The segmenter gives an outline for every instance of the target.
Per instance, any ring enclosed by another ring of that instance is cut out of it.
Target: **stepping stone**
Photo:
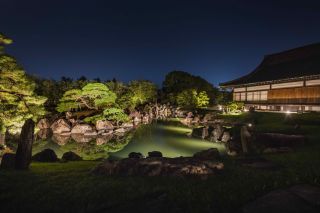
[[[320,212],[319,210],[320,204],[319,206],[320,200],[320,188],[308,185],[298,185],[288,189],[280,190],[276,190],[269,193],[263,196],[248,204],[243,207],[243,212],[246,213],[281,213],[316,213]]]
[[[320,207],[320,188],[315,186],[304,184],[306,185],[297,185],[290,188],[287,190],[305,200],[307,202],[313,205]]]
[[[273,170],[277,170],[281,168],[281,166],[271,161],[267,160],[263,158],[243,158],[236,160],[243,166],[244,166],[256,169]]]

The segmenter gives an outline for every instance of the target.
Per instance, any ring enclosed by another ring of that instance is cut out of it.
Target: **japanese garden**
[[[266,52],[264,57],[253,70],[235,76],[224,74],[223,81],[213,84],[206,73],[187,72],[182,69],[172,69],[161,75],[161,81],[153,81],[151,75],[159,75],[152,72],[132,73],[122,81],[116,73],[104,71],[90,74],[75,71],[58,76],[53,74],[37,74],[31,71],[30,65],[24,66],[23,54],[12,55],[19,46],[19,40],[0,32],[0,212],[247,212],[319,212],[320,208],[320,42],[291,47],[275,52]],[[93,63],[85,60],[78,60],[77,64]],[[110,47],[115,55],[120,53]],[[146,59],[144,63],[155,63]],[[223,72],[211,74],[219,76]],[[71,62],[75,55],[70,55]],[[140,60],[132,55],[133,60]],[[143,46],[148,40],[139,44]],[[74,44],[74,54],[77,48]],[[99,65],[98,57],[95,62]]]

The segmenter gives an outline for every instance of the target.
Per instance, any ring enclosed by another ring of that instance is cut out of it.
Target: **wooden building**
[[[220,84],[220,87],[225,88],[231,88],[233,91],[233,100],[243,102],[245,103],[245,108],[248,109],[252,107],[259,110],[286,111],[320,111],[320,43],[319,43],[309,45],[266,56],[264,58],[260,65],[252,72],[240,78]]]

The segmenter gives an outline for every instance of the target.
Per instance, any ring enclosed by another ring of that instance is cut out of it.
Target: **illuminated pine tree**
[[[19,131],[23,124],[25,120],[31,118],[35,120],[39,117],[44,115],[45,111],[43,105],[47,98],[41,96],[37,96],[34,92],[35,88],[35,82],[28,77],[23,69],[17,62],[14,58],[8,55],[4,51],[4,46],[12,43],[12,40],[0,34],[0,104],[0,128],[1,134],[4,134],[7,130],[13,132]]]
[[[123,110],[119,108],[116,102],[117,97],[115,93],[110,90],[107,86],[101,83],[89,83],[80,90],[78,89],[73,89],[65,92],[59,103],[57,107],[57,111],[61,112],[76,111],[93,111],[93,116],[85,118],[86,122],[94,122],[98,120],[126,121],[127,115],[123,111]]]

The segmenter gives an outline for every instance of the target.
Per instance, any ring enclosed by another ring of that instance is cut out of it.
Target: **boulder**
[[[68,135],[57,134],[53,134],[52,139],[54,142],[60,145],[65,145],[70,139],[70,134]]]
[[[194,117],[192,121],[193,124],[199,124],[200,122],[200,117],[198,115]]]
[[[71,151],[64,153],[61,159],[65,161],[81,161],[82,159],[80,156],[75,153]]]
[[[127,131],[125,129],[121,127],[122,128],[119,128],[115,130],[114,131],[115,134],[121,133],[119,134],[124,133]]]
[[[209,160],[215,160],[220,159],[220,154],[217,148],[212,148],[207,150],[201,151],[199,152],[194,154],[193,157],[198,159]]]
[[[140,159],[145,157],[140,153],[136,152],[132,152],[131,153],[130,152],[128,156],[129,158]]]
[[[231,137],[230,132],[226,131],[224,131],[221,139],[222,142],[227,143],[229,140],[230,142]]]
[[[68,120],[72,118],[73,117],[72,112],[69,112],[69,111],[65,113],[66,119],[68,119]]]
[[[211,135],[212,135],[211,138],[212,141],[221,141],[221,140],[224,130],[221,124],[216,124],[214,127],[214,128]]]
[[[209,135],[208,131],[208,127],[201,127],[197,128],[194,128],[192,131],[192,136],[194,137],[203,139],[208,138]]]
[[[48,119],[47,118],[43,118],[42,120],[41,118],[37,124],[37,126],[40,130],[45,129],[49,129],[50,127],[50,123]]]
[[[98,145],[102,145],[110,141],[113,137],[113,135],[111,134],[103,136],[101,136],[97,137],[96,140],[96,144]]]
[[[72,134],[85,134],[87,132],[92,132],[93,130],[93,128],[88,124],[78,124],[74,126],[71,131]]]
[[[79,134],[73,134],[72,133],[71,138],[78,143],[87,143],[95,139],[95,136],[91,136]]]
[[[37,139],[46,139],[51,137],[52,136],[52,132],[51,129],[40,129],[37,133]]]
[[[252,151],[252,135],[249,131],[247,126],[245,125],[241,127],[240,135],[241,137],[241,144],[243,153],[248,153]]]
[[[98,120],[96,123],[96,130],[113,130],[114,128],[113,124],[109,121]]]
[[[315,213],[319,212],[320,202],[320,187],[306,184],[300,184],[302,185],[297,185],[287,188],[279,189],[269,192],[266,194],[251,201],[243,206],[241,212],[248,213],[257,213],[255,212],[264,213],[286,213],[301,212]]]
[[[27,119],[29,120],[26,120],[22,128],[18,145],[15,158],[15,168],[19,170],[24,170],[28,169],[31,162],[32,148],[33,143],[34,139],[34,132],[35,124],[32,119]]]
[[[15,167],[15,154],[11,153],[5,153],[2,157],[0,168],[1,169],[14,169]]]
[[[214,115],[209,113],[205,114],[205,115],[202,120],[203,124],[204,123],[214,120]]]
[[[130,122],[126,123],[124,123],[120,126],[123,128],[133,128],[134,126],[134,124]]]
[[[95,131],[88,131],[83,134],[85,136],[96,136],[99,134]]]
[[[110,130],[106,132],[104,132],[100,135],[106,136],[104,135],[112,135],[113,131],[114,130]]]
[[[54,133],[59,134],[63,132],[70,132],[71,130],[71,128],[69,124],[66,120],[62,119],[60,119],[56,121],[51,125],[50,129],[51,128],[53,132]]]
[[[59,160],[55,152],[51,149],[44,149],[44,150],[34,155],[32,158],[33,161],[44,162],[57,162]]]
[[[148,152],[148,157],[163,157],[162,153],[159,151],[151,151],[153,152]]]

